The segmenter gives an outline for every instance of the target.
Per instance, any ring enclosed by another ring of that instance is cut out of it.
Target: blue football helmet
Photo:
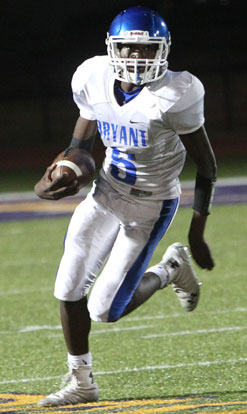
[[[109,61],[115,76],[118,80],[140,85],[158,80],[165,74],[168,66],[167,58],[171,42],[171,37],[164,19],[156,12],[146,7],[139,6],[126,9],[117,15],[114,19],[107,34],[106,42]],[[120,57],[121,44],[157,44],[156,56],[152,59],[139,59],[124,58]]]

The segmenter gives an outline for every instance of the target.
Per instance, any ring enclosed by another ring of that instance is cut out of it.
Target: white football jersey
[[[79,108],[81,117],[91,120],[97,120],[99,133],[106,148],[106,155],[101,172],[101,174],[119,193],[128,198],[137,194],[141,197],[161,200],[178,197],[180,193],[180,186],[178,177],[183,167],[185,156],[185,149],[178,134],[192,133],[204,124],[204,89],[202,83],[194,76],[188,72],[175,72],[168,70],[162,79],[145,85],[138,95],[126,104],[120,107],[114,95],[114,85],[115,79],[108,62],[108,56],[97,56],[87,60],[77,68],[72,80],[72,87],[74,100]]]

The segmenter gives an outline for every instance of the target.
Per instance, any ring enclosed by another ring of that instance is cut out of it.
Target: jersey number
[[[124,154],[128,157],[127,158],[123,158],[123,156],[118,149],[114,148],[112,152],[112,160],[111,173],[114,178],[118,180],[126,183],[130,185],[134,185],[136,181],[136,169],[135,165],[129,160],[135,160],[135,155],[131,154]]]

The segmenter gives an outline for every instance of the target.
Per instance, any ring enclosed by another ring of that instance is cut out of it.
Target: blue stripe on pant
[[[149,240],[137,259],[128,272],[124,280],[113,301],[109,312],[108,321],[113,322],[119,319],[130,301],[150,261],[156,247],[166,232],[176,212],[178,206],[179,200],[178,198],[171,200],[165,200],[159,218],[155,224],[150,236]]]

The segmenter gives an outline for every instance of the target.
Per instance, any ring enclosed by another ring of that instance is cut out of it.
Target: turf
[[[246,345],[247,333],[246,272],[247,264],[246,245],[247,223],[245,219],[247,212],[247,205],[215,206],[210,217],[206,235],[214,255],[216,266],[212,273],[196,268],[203,287],[199,307],[192,314],[182,311],[171,287],[158,292],[138,310],[114,324],[93,324],[91,338],[91,348],[94,358],[95,378],[101,389],[100,401],[116,401],[123,400],[121,408],[101,409],[96,412],[136,412],[140,413],[177,412],[233,412],[240,413],[247,412],[247,356]],[[0,223],[1,236],[0,240],[1,258],[0,266],[1,282],[1,345],[1,362],[0,393],[46,394],[57,389],[66,370],[66,352],[60,326],[58,303],[53,297],[53,287],[56,271],[63,247],[63,237],[70,218]],[[191,209],[180,209],[171,228],[157,249],[152,260],[153,265],[159,260],[167,246],[175,241],[187,242],[186,235],[191,214]],[[131,402],[134,407],[123,409],[129,400],[143,400],[141,409]],[[40,412],[30,410],[26,412]]]

